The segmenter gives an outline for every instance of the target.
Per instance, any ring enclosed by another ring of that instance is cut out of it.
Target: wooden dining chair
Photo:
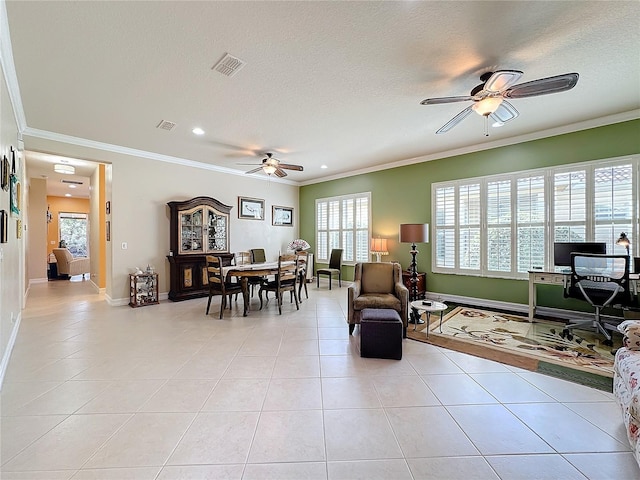
[[[278,304],[279,313],[282,314],[282,304],[283,292],[288,291],[293,293],[293,297],[296,305],[296,309],[299,310],[299,305],[297,288],[298,272],[298,264],[296,255],[280,255],[278,261],[278,272],[274,281],[263,282],[259,289],[260,305],[261,310],[263,305],[262,293],[271,291],[275,293]]]
[[[308,295],[307,282],[306,278],[308,269],[313,267],[312,265],[308,265],[308,261],[309,257],[308,252],[304,251],[300,251],[295,254],[297,258],[298,264],[298,299],[302,302],[302,288],[304,287],[306,298],[309,299]]]
[[[208,282],[209,286],[209,293],[206,311],[207,316],[210,310],[211,300],[214,295],[221,295],[221,301],[219,318],[223,319],[223,313],[227,303],[227,297],[229,302],[229,307],[231,310],[231,296],[242,293],[242,287],[240,283],[227,281],[224,277],[222,266],[222,261],[220,257],[207,255],[206,258]]]
[[[250,263],[262,263],[266,262],[266,254],[264,248],[257,248],[255,249],[250,249]],[[254,291],[255,287],[259,286],[268,279],[265,277],[248,277],[248,284],[250,287],[250,294],[252,298],[254,295]]]

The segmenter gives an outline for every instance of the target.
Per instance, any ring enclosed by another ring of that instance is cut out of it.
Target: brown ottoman
[[[368,308],[362,310],[361,314],[360,329],[360,337],[361,345],[360,352],[362,357],[390,359],[395,359],[400,360],[402,357],[402,339],[403,325],[400,316],[397,311],[390,309],[374,309]]]

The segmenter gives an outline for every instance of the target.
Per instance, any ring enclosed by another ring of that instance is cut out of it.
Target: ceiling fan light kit
[[[479,77],[483,83],[473,88],[468,96],[461,96],[430,98],[422,101],[421,105],[433,105],[466,101],[473,101],[474,104],[464,109],[436,131],[436,135],[446,133],[468,116],[472,110],[484,117],[484,135],[488,136],[489,118],[493,122],[491,127],[499,127],[519,116],[519,112],[506,99],[524,98],[561,92],[572,89],[577,83],[579,77],[579,73],[569,73],[535,80],[514,85],[523,75],[523,71],[513,70],[500,70],[493,72],[486,72]]]
[[[258,167],[249,171],[245,172],[245,174],[252,174],[261,171],[261,170],[269,176],[274,175],[280,178],[287,176],[287,174],[284,170],[288,170],[303,171],[303,167],[299,165],[281,163],[278,159],[274,158],[272,153],[265,153],[266,156]]]

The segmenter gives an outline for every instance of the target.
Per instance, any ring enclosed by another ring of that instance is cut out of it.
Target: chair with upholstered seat
[[[399,263],[383,262],[373,263],[356,263],[354,273],[354,282],[348,289],[348,314],[347,321],[349,325],[349,333],[352,334],[356,324],[360,324],[363,309],[392,309],[399,313],[403,326],[403,336],[406,337],[406,331],[408,320],[408,309],[409,291],[402,281],[401,267]]]
[[[250,249],[250,263],[262,263],[266,262],[266,254],[264,248],[257,248],[255,249]],[[251,294],[250,292],[252,298],[254,294],[254,288],[261,285],[261,284],[268,279],[265,277],[248,277],[248,285],[250,286]]]
[[[326,268],[318,268],[316,271],[317,285],[318,289],[319,287],[320,274],[329,276],[329,288],[331,291],[332,280],[333,274],[338,276],[339,285],[341,288],[341,273],[342,259],[343,249],[332,249],[330,255],[329,266]]]
[[[596,310],[593,318],[575,321],[567,325],[562,333],[564,337],[572,338],[571,329],[576,328],[592,328],[604,335],[606,339],[604,343],[612,345],[612,336],[607,330],[616,330],[618,321],[615,326],[601,318],[601,309],[616,304],[627,306],[631,300],[631,295],[629,283],[630,257],[625,255],[603,255],[572,252],[571,257],[571,278],[565,290],[565,296],[580,299],[586,301]]]
[[[298,277],[298,257],[295,255],[280,255],[278,261],[278,272],[276,275],[275,280],[271,281],[263,282],[260,287],[259,293],[260,301],[260,310],[263,306],[262,293],[271,291],[275,293],[276,299],[278,303],[279,313],[282,314],[282,302],[283,292],[287,291],[291,292],[295,301],[296,307],[299,311],[298,291],[296,290]]]
[[[240,283],[228,281],[225,277],[222,266],[222,261],[220,257],[207,255],[206,260],[209,289],[209,293],[206,311],[206,315],[208,315],[211,303],[211,300],[214,295],[221,295],[221,301],[219,318],[222,319],[225,306],[228,298],[229,302],[229,307],[231,310],[231,296],[235,294],[237,299],[237,293],[242,293],[242,287]]]
[[[81,274],[85,279],[85,274],[90,272],[90,261],[89,257],[78,257],[74,258],[70,251],[66,248],[54,248],[53,252],[56,258],[58,275],[65,275],[69,277]]]

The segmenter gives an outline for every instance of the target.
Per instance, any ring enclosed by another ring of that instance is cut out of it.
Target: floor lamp
[[[429,224],[400,224],[400,242],[405,243],[411,243],[411,250],[412,260],[410,265],[411,279],[410,277],[411,288],[409,293],[410,301],[413,301],[417,299],[417,285],[418,281],[417,274],[417,264],[416,257],[419,252],[417,251],[416,243],[428,243],[429,233]],[[409,321],[413,323],[417,322],[422,323],[418,318],[412,319]]]

